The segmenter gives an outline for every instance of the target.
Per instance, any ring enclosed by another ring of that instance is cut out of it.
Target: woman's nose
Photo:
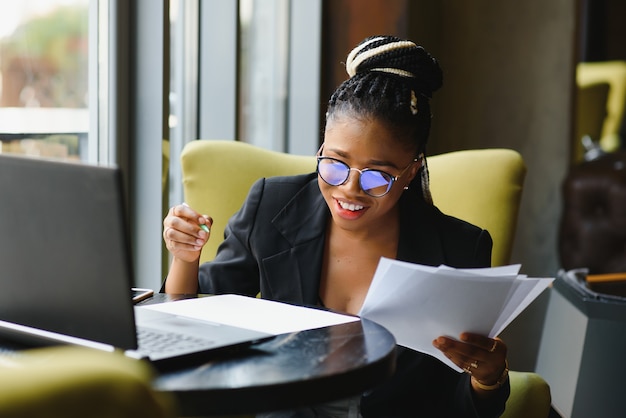
[[[348,179],[346,181],[343,185],[356,194],[361,191],[360,180],[361,173],[358,169],[354,168],[350,168],[350,171],[348,175]]]

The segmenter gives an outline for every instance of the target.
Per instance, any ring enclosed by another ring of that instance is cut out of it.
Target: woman
[[[172,207],[164,221],[164,241],[174,257],[164,290],[169,293],[236,293],[254,296],[260,291],[264,298],[308,305],[317,304],[336,311],[357,314],[363,302],[379,260],[381,256],[428,265],[446,265],[462,268],[490,266],[492,240],[487,232],[460,220],[444,215],[433,205],[429,190],[425,154],[431,119],[429,98],[443,83],[439,64],[421,46],[388,35],[365,39],[347,56],[346,67],[350,77],[335,92],[329,101],[323,143],[318,152],[318,172],[307,175],[261,179],[252,188],[242,208],[229,222],[225,231],[225,239],[213,261],[199,266],[200,251],[210,236],[197,225],[211,224],[212,220],[183,205]],[[392,379],[381,386],[359,397],[294,412],[289,416],[350,416],[355,410],[363,416],[444,417],[493,417],[500,416],[509,393],[506,363],[506,345],[500,340],[464,332],[459,339],[439,337],[432,343],[468,373],[460,374],[429,356],[399,346],[397,370]]]

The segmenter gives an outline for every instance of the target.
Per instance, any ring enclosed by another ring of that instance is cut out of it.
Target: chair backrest
[[[601,274],[626,272],[626,228],[622,227],[626,224],[626,169],[626,152],[620,151],[606,154],[594,160],[582,162],[571,167],[561,185],[562,201],[563,203],[558,238],[558,251],[561,268],[567,270],[586,268],[589,274]]]
[[[240,141],[224,140],[197,140],[187,143],[181,155],[181,163],[185,201],[193,208],[212,217],[214,221],[211,233],[211,238],[202,251],[201,262],[212,260],[223,237],[224,229],[229,219],[242,205],[252,184],[259,178],[276,176],[301,174],[315,171],[316,162],[314,156],[301,156],[266,150]]]
[[[603,124],[602,133],[600,140],[602,147],[605,151],[616,151],[620,146],[620,130],[623,122],[626,116],[626,61],[620,60],[613,61],[593,62],[582,62],[577,65],[576,78],[578,86],[583,86],[595,83],[608,83],[610,86],[606,104],[607,114]]]
[[[522,187],[526,169],[521,156],[515,151],[502,149],[460,151],[428,157],[433,198],[435,203],[443,212],[467,221],[488,230],[494,239],[492,265],[502,265],[508,263],[512,248]],[[181,159],[185,200],[193,208],[214,218],[211,241],[204,248],[201,261],[212,260],[222,239],[224,228],[228,220],[241,206],[253,182],[259,178],[280,175],[291,175],[315,171],[315,156],[300,156],[265,150],[242,142],[218,140],[198,140],[188,143],[183,151]]]
[[[599,142],[602,137],[603,128],[607,114],[607,101],[610,85],[604,82],[599,82],[582,85],[578,85],[577,89],[576,108],[576,118],[575,131],[571,148],[572,162],[575,163],[583,161],[585,152],[582,140],[583,136],[589,136],[594,142]]]
[[[492,266],[509,264],[516,230],[518,214],[526,168],[521,155],[516,151],[508,149],[477,149],[451,152],[434,156],[428,158],[431,190],[434,203],[442,212],[466,221],[485,229],[491,234],[494,244],[492,254]]]

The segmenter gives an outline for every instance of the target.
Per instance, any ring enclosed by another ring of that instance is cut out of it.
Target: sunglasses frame
[[[351,171],[353,170],[359,172],[359,186],[364,193],[372,197],[379,198],[388,194],[396,181],[411,167],[411,165],[419,160],[414,159],[399,175],[395,176],[383,170],[366,168],[360,169],[351,167],[345,162],[333,157],[317,155],[317,163],[316,170],[320,178],[327,184],[331,186],[340,186],[344,184],[349,180]],[[321,174],[319,168],[321,160],[329,160],[338,162],[348,168],[347,176],[341,183],[335,184],[329,183]],[[378,172],[390,177],[390,181],[385,192],[378,195],[372,194],[365,189],[361,181],[363,173],[368,172]]]

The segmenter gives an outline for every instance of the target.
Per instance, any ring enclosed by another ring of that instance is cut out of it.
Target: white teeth
[[[352,211],[355,211],[360,210],[364,208],[364,206],[360,205],[356,205],[351,203],[347,203],[339,201],[340,206],[344,209]]]

